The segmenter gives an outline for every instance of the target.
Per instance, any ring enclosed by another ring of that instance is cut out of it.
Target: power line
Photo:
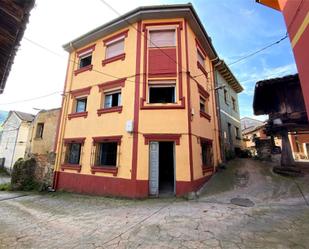
[[[61,93],[63,91],[58,91],[44,95],[36,97],[31,98],[18,101],[11,102],[5,103],[0,103],[0,105],[9,105],[13,104],[26,102],[35,100],[51,96],[57,94]]]

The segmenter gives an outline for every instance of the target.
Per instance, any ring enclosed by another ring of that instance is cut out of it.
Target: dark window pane
[[[200,102],[200,111],[205,112],[205,101],[201,99]]]
[[[77,99],[76,102],[76,112],[85,112],[86,110],[87,100],[86,98],[84,99]]]
[[[69,147],[68,158],[67,163],[72,164],[79,164],[80,160],[81,144],[79,143],[72,143],[68,145],[70,146]]]
[[[100,143],[99,150],[100,150],[99,152],[98,165],[105,166],[116,166],[117,160],[117,142],[112,142],[108,143]]]
[[[212,146],[211,144],[202,142],[201,144],[202,150],[202,162],[204,166],[212,166],[213,162],[212,163],[213,159],[213,155]]]
[[[80,60],[79,68],[81,68],[85,67],[89,65],[91,65],[92,57],[92,55],[88,55],[90,56],[82,57]]]
[[[149,90],[149,103],[175,103],[175,87],[150,87]]]
[[[38,138],[42,138],[43,137],[44,123],[38,123],[37,125],[36,136],[34,137]]]

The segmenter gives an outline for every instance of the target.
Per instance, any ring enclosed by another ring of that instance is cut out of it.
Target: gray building
[[[215,68],[216,96],[217,105],[217,109],[219,120],[221,155],[224,161],[230,156],[237,152],[241,149],[242,141],[241,128],[238,97],[238,94],[244,90],[238,81],[224,61],[220,60],[214,64]]]

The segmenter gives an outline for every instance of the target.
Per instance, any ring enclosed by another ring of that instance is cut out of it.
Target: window
[[[175,46],[175,30],[154,30],[149,32],[150,39],[149,43],[149,47],[168,47]]]
[[[101,143],[97,143],[96,145],[96,149],[95,166],[116,166],[117,162],[117,149],[118,143],[116,142],[105,142]]]
[[[104,99],[104,108],[108,108],[112,107],[121,106],[121,92],[119,91],[115,92],[106,93]]]
[[[92,59],[92,54],[86,54],[88,55],[81,56],[79,62],[79,68],[83,68],[87,66],[91,65]]]
[[[42,138],[43,137],[44,123],[38,123],[37,125],[35,138]]]
[[[236,106],[236,102],[235,98],[231,97],[232,103],[232,107],[234,111],[237,111]]]
[[[175,103],[175,85],[150,85],[149,88],[149,103]]]
[[[228,100],[227,91],[225,88],[224,90],[224,100],[227,105],[228,103],[228,101],[227,98]]]
[[[201,98],[200,99],[200,111],[205,112],[206,112],[205,107],[205,99]]]
[[[65,161],[66,164],[78,164],[80,163],[81,147],[81,143],[68,143],[67,146]]]
[[[113,41],[110,43],[106,44],[106,54],[105,59],[108,59],[124,53],[124,38],[120,39],[122,40]]]
[[[212,167],[213,165],[213,153],[212,144],[209,142],[202,141],[201,143],[202,157],[202,161],[203,167]]]
[[[77,113],[81,112],[85,112],[86,110],[87,102],[87,98],[78,98],[80,99],[76,99],[76,107],[75,112]]]
[[[205,65],[205,61],[204,57],[199,50],[198,48],[197,51],[197,58],[199,63],[204,67]]]
[[[237,127],[235,127],[235,131],[236,139],[240,139],[239,128]]]

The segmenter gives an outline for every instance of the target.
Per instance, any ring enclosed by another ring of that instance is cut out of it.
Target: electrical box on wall
[[[132,133],[133,131],[133,121],[132,120],[128,120],[126,123],[126,127],[125,128],[126,132]]]

